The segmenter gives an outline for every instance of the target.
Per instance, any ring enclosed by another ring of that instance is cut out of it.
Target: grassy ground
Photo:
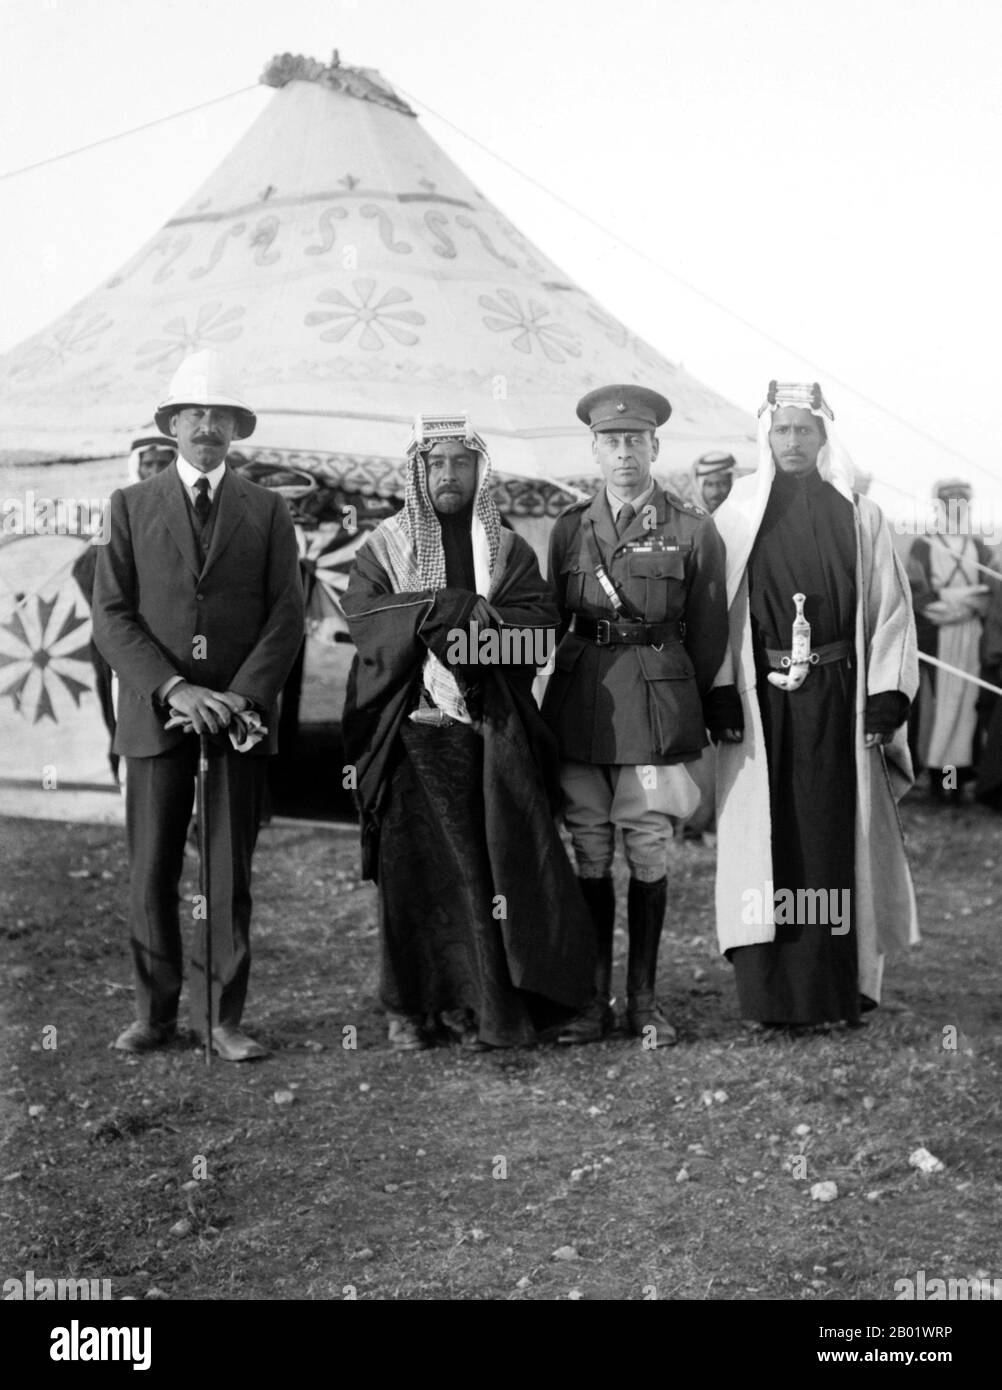
[[[711,914],[713,850],[675,842],[660,992],[684,1039],[676,1049],[651,1053],[623,1035],[582,1049],[467,1054],[447,1045],[422,1054],[390,1054],[375,997],[377,946],[374,888],[359,882],[353,834],[289,827],[265,830],[256,859],[255,949],[247,1026],[277,1050],[267,1063],[207,1068],[190,1042],[138,1060],[107,1049],[133,1012],[124,920],[125,863],[119,828],[0,821],[4,1152],[0,1160],[1,1276],[110,1278],[114,1297],[183,1299],[893,1299],[899,1278],[1002,1275],[1002,994],[998,944],[1002,821],[983,809],[938,810],[917,796],[904,806],[924,934],[922,946],[888,968],[884,1005],[864,1028],[799,1035],[749,1033],[737,1022],[730,969],[716,954]],[[943,1171],[923,1175],[908,1160],[922,1146],[943,1162]],[[813,1184],[836,1183],[834,1201],[812,1199]],[[621,982],[625,936],[617,932],[617,984]]]

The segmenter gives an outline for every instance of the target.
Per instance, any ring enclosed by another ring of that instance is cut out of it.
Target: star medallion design
[[[137,347],[138,368],[145,369],[156,366],[166,371],[176,366],[185,356],[207,345],[214,347],[221,343],[234,340],[244,332],[243,326],[236,322],[246,313],[243,306],[225,307],[220,300],[200,305],[192,323],[185,317],[176,317],[163,325],[164,338],[147,341]]]
[[[513,334],[510,340],[511,346],[521,353],[532,354],[535,345],[551,362],[562,363],[569,357],[581,357],[581,350],[576,335],[558,322],[552,320],[551,310],[529,297],[525,309],[515,294],[505,288],[498,288],[495,299],[485,294],[479,297],[479,304],[490,312],[481,319],[487,328],[495,332]]]
[[[59,723],[52,696],[63,688],[78,708],[82,697],[92,686],[77,677],[90,671],[90,643],[80,644],[79,629],[87,624],[88,618],[77,614],[74,600],[60,602],[60,594],[48,599],[33,593],[0,624],[0,698],[10,698],[16,712],[37,725],[44,717]]]
[[[337,289],[323,290],[317,297],[318,301],[336,306],[328,310],[310,311],[303,321],[309,326],[331,324],[318,335],[326,341],[339,342],[358,328],[362,329],[357,343],[363,350],[376,351],[385,348],[384,335],[405,346],[414,346],[419,340],[419,336],[403,325],[421,326],[426,322],[425,316],[416,310],[399,307],[412,301],[411,295],[399,287],[389,288],[376,300],[377,283],[369,279],[354,280],[355,301]]]

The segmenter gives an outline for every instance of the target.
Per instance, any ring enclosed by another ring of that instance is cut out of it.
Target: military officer
[[[740,738],[740,704],[733,686],[711,690],[725,653],[728,632],[724,576],[724,548],[711,519],[699,509],[666,493],[650,475],[659,447],[656,431],[672,413],[670,403],[655,391],[633,385],[612,385],[590,392],[578,403],[577,415],[592,431],[592,453],[604,480],[592,501],[573,504],[557,518],[550,541],[549,572],[561,612],[561,635],[542,710],[559,742],[564,819],[574,844],[580,881],[598,940],[596,999],[559,1036],[562,1043],[585,1043],[605,1037],[612,1027],[611,975],[615,900],[612,876],[616,828],[621,828],[630,876],[628,895],[629,950],[626,985],[628,1031],[662,1046],[676,1042],[676,1031],[658,1006],[655,993],[657,955],[667,899],[666,846],[672,834],[670,817],[688,816],[697,806],[700,794],[684,765],[699,758],[708,727],[715,738],[727,729]]]

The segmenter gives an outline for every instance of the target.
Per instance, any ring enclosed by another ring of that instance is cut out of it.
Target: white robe
[[[917,651],[910,588],[881,510],[868,498],[853,499],[856,535],[855,714],[855,879],[851,912],[857,937],[860,992],[879,1003],[884,953],[918,940],[915,898],[896,804],[914,780],[905,727],[899,727],[888,746],[867,748],[864,741],[867,695],[896,689],[912,700],[918,685]],[[748,602],[747,564],[764,512],[775,471],[771,466],[739,481],[713,518],[726,544],[731,650],[716,683],[736,682],[744,710],[745,730],[742,744],[718,744],[716,911],[720,950],[775,940],[775,926],[767,920],[743,922],[744,893],[750,888],[762,892],[773,879],[769,780],[762,724],[758,703]]]

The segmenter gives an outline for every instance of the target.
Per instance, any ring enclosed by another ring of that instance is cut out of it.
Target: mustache
[[[222,444],[223,442],[222,438],[215,434],[203,434],[195,437],[193,442],[197,444],[201,443]]]

